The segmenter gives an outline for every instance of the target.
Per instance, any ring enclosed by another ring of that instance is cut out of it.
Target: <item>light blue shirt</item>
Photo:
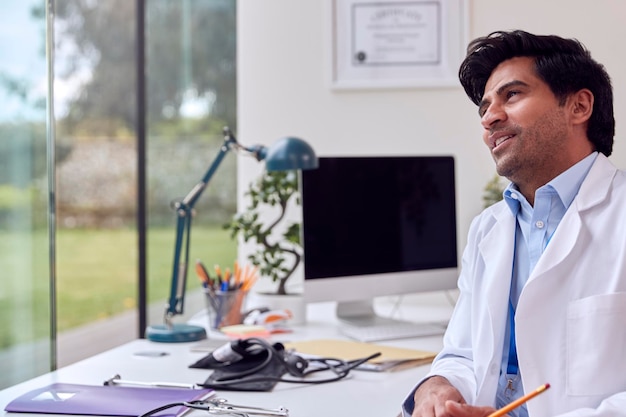
[[[561,174],[545,185],[536,190],[535,195],[534,207],[527,201],[514,184],[510,184],[504,192],[504,199],[516,219],[515,250],[511,284],[510,297],[512,305],[516,309],[520,294],[530,274],[533,270],[556,230],[558,225],[577,194],[583,181],[597,156],[596,151]],[[506,332],[501,371],[495,407],[499,408],[522,396],[524,392],[519,374],[508,374],[510,326],[508,326]],[[508,414],[512,417],[528,417],[525,404]]]
[[[512,304],[516,307],[519,296],[529,276],[556,230],[558,225],[577,194],[583,181],[599,153],[594,152],[570,168],[536,191],[534,208],[530,204],[514,185],[510,184],[503,193],[504,199],[517,220],[516,224],[514,264],[512,268],[511,295]],[[509,351],[509,329],[507,325],[506,340],[503,352],[501,372],[496,401],[496,407],[500,408],[524,394],[519,375],[507,375],[507,370]],[[414,409],[414,402],[413,397],[416,387],[402,404],[403,417],[409,417]],[[508,414],[512,417],[528,417],[527,408],[523,406]],[[514,379],[513,391],[507,390],[509,379]]]

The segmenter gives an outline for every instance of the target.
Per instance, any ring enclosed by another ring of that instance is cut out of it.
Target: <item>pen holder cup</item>
[[[226,291],[206,289],[204,290],[207,302],[207,308],[209,319],[209,324],[211,329],[220,329],[221,327],[238,324],[242,323],[242,307],[246,296],[246,292],[242,290],[230,290]]]

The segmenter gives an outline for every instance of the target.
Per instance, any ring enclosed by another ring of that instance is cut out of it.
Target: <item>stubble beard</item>
[[[545,184],[554,177],[555,160],[564,150],[565,142],[567,141],[566,128],[563,121],[562,109],[560,108],[541,117],[531,126],[524,128],[518,125],[512,126],[517,135],[512,139],[515,143],[504,153],[498,157],[492,153],[498,175],[503,176],[515,184]]]

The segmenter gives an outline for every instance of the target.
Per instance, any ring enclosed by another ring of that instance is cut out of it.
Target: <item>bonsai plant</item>
[[[502,177],[497,174],[495,174],[492,178],[486,185],[484,189],[483,198],[483,208],[486,208],[494,204],[503,199],[503,192],[506,186],[503,182]]]
[[[260,276],[266,276],[279,283],[275,294],[287,295],[286,283],[298,266],[302,258],[302,249],[300,241],[300,224],[295,222],[289,223],[284,222],[287,208],[292,200],[294,204],[300,205],[297,176],[295,171],[264,171],[258,180],[251,183],[245,194],[251,199],[247,208],[243,213],[237,213],[224,228],[230,230],[232,238],[242,237],[245,242],[251,241],[257,244],[256,250],[247,257],[252,264],[259,268]],[[277,215],[267,220],[267,207],[279,208]]]

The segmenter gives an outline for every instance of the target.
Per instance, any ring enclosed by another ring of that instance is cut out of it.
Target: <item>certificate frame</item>
[[[460,63],[463,58],[468,37],[468,18],[469,0],[330,0],[332,13],[331,84],[333,89],[421,88],[459,86],[457,74]]]

